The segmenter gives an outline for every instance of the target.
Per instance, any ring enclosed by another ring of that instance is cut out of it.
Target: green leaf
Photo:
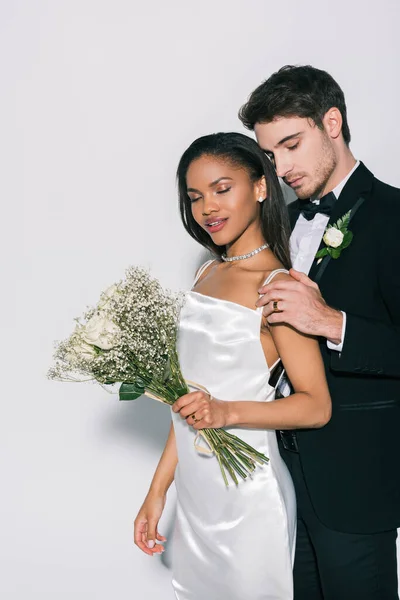
[[[341,253],[341,249],[339,248],[331,248],[330,250],[330,254],[333,259],[338,259]]]
[[[316,253],[315,258],[321,258],[328,255],[329,253],[328,247],[327,249],[326,247],[320,250]]]
[[[170,358],[168,358],[168,359],[165,366],[164,372],[162,377],[162,381],[165,383],[169,378],[171,374],[171,365]]]
[[[126,383],[122,383],[119,389],[119,400],[134,400],[141,396],[144,392],[144,387],[135,383],[136,384]]]
[[[350,221],[351,211],[349,211],[339,219],[338,220],[336,224],[336,227],[341,230],[343,230],[347,229],[348,226]]]
[[[342,244],[341,243],[341,248],[343,249],[348,247],[352,241],[353,237],[354,237],[352,232],[350,231],[346,231],[345,235],[344,233],[344,238]]]

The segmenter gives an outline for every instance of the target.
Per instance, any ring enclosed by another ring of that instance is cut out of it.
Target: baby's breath
[[[64,381],[94,381],[106,386],[121,382],[119,396],[121,400],[132,400],[144,394],[171,405],[181,396],[190,392],[181,372],[176,348],[179,313],[184,299],[183,295],[164,290],[156,279],[152,278],[145,269],[129,266],[123,279],[101,294],[96,306],[87,308],[82,317],[75,320],[75,329],[67,339],[56,344],[53,366],[47,371],[50,379]],[[266,457],[235,436],[221,429],[204,429],[198,434],[203,436],[218,460],[225,483],[228,485],[225,469],[237,484],[237,474],[244,478],[254,470],[257,462],[261,464],[268,461]]]

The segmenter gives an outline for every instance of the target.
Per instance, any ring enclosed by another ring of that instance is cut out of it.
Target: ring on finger
[[[279,300],[274,300],[273,303],[273,312],[280,312],[279,307],[278,309],[278,304]]]

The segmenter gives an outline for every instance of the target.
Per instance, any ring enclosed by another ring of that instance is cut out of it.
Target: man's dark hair
[[[327,111],[334,106],[341,112],[343,122],[342,127],[342,132],[345,143],[349,145],[351,137],[347,119],[347,111],[343,91],[331,75],[325,71],[309,66],[294,66],[288,65],[283,67],[253,91],[248,100],[241,108],[239,112],[239,118],[247,129],[253,130],[256,123],[267,123],[273,121],[277,117],[290,117],[294,116],[312,119],[317,126],[322,129],[322,120]]]

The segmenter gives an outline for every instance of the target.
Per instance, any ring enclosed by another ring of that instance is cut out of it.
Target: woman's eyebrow
[[[233,179],[229,177],[221,177],[216,180],[210,183],[208,187],[212,187],[216,185],[222,181],[223,180],[228,180],[233,181]],[[189,188],[188,187],[187,192],[196,192],[201,193],[200,191],[194,188]]]

